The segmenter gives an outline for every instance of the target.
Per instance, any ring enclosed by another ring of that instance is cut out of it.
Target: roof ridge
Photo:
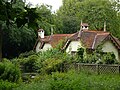
[[[86,31],[82,30],[85,32],[97,32],[106,33],[110,33],[105,31],[104,31],[92,30],[84,30]]]
[[[104,33],[97,33],[97,35],[105,35],[103,34],[107,35],[105,34],[111,34],[108,32]]]

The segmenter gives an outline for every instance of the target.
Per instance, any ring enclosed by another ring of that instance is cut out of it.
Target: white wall
[[[82,47],[80,41],[71,41],[67,48],[66,47],[66,52],[70,54],[72,50],[73,51],[77,51],[78,48]]]
[[[118,50],[113,43],[109,40],[110,41],[106,41],[103,45],[103,49],[102,47],[103,52],[113,52],[115,55],[117,60],[119,60],[119,55]]]
[[[38,52],[40,51],[40,48],[39,48],[41,44],[39,41],[36,47],[35,51]]]
[[[47,43],[45,43],[43,47],[42,51],[46,51],[47,50],[52,49],[52,48],[51,44]]]

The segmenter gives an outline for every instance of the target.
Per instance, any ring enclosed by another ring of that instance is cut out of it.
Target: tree
[[[10,27],[9,30],[6,26],[6,29],[4,26],[3,31],[4,31],[3,34],[3,46],[2,48],[3,50],[2,54],[4,55],[1,55],[5,58],[11,58],[19,56],[20,53],[22,53],[32,50],[36,40],[36,34],[34,29],[30,28],[29,28],[26,26],[20,27],[22,28],[17,28],[17,26],[15,25],[11,26],[8,27]]]
[[[63,0],[63,6],[61,7],[60,8],[57,12],[56,17],[55,23],[57,30],[60,30],[56,32],[65,33],[73,33],[79,30],[80,28],[79,24],[80,25],[79,21],[80,23],[79,17],[76,16],[76,10],[75,12],[76,8],[76,3],[79,1],[75,0]]]
[[[119,13],[120,7],[120,3],[117,2],[117,0],[63,0],[63,6],[61,6],[57,13],[56,18],[57,16],[57,21],[60,21],[60,27],[59,25],[58,29],[66,33],[72,32],[71,33],[76,31],[79,30],[80,26],[80,21],[82,20],[90,25],[90,29],[95,30],[103,30],[104,23],[106,20],[107,26],[107,31],[109,31],[117,37],[119,37],[120,39],[119,29],[120,31],[120,18]],[[71,26],[73,26],[72,30],[71,31]],[[74,22],[75,20],[76,22],[75,24]],[[68,17],[70,18],[67,18]],[[73,20],[74,18],[74,21]]]
[[[35,27],[30,28],[29,29],[27,24],[20,26],[22,27],[17,26],[17,25],[14,20],[14,23],[9,25],[9,29],[6,25],[7,24],[3,24],[3,40],[2,38],[3,42],[3,48],[2,46],[3,51],[2,56],[6,58],[11,58],[19,56],[20,53],[24,53],[24,52],[32,50],[36,40],[37,34],[37,30],[33,28]],[[45,30],[45,34],[48,35],[51,33],[51,26],[53,23],[53,14],[51,12],[50,6],[48,5],[39,5],[41,6],[36,6],[36,11],[39,17],[37,19],[38,26],[39,28],[43,28]],[[19,8],[24,11],[25,10],[24,7],[24,2],[20,2],[20,1],[12,6],[16,7],[14,8]],[[22,22],[24,21],[24,18],[20,18]],[[35,26],[34,24],[33,26]],[[19,23],[19,20],[18,21]]]
[[[51,28],[53,24],[53,15],[51,11],[51,6],[47,5],[40,5],[42,6],[37,6],[36,9],[37,9],[36,12],[38,13],[39,17],[37,21],[38,23],[38,27],[39,27],[45,30],[45,34],[48,35],[52,34],[51,33]]]
[[[83,21],[88,22],[90,24],[90,28],[94,30],[94,29],[97,30],[103,30],[104,23],[106,20],[107,26],[107,31],[109,31],[114,34],[114,35],[118,37],[119,36],[120,38],[119,33],[119,25],[120,27],[117,14],[118,13],[116,9],[115,10],[115,6],[118,10],[119,8],[120,7],[116,7],[115,3],[114,5],[115,1],[113,2],[106,0],[99,0],[101,1],[97,0],[93,0],[89,1],[85,0],[82,4],[81,2],[80,11],[82,12],[81,16]]]
[[[0,61],[2,58],[2,40],[3,26],[4,24],[7,25],[7,28],[11,28],[9,26],[13,24],[17,24],[17,27],[21,27],[25,25],[27,22],[28,27],[37,28],[37,26],[36,19],[38,18],[38,14],[36,12],[36,8],[30,8],[26,6],[25,7],[25,2],[24,2],[21,0],[0,0]],[[19,4],[21,4],[23,5],[21,6],[22,8],[19,7],[19,5],[18,6],[15,4],[18,4],[17,2],[19,2]]]

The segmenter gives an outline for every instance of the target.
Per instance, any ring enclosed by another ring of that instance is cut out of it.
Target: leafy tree
[[[2,57],[2,39],[3,33],[2,35],[3,31],[3,25],[7,25],[8,30],[10,27],[8,26],[15,24],[17,24],[17,27],[21,27],[25,25],[27,22],[28,27],[31,27],[35,29],[37,26],[36,19],[38,18],[38,14],[36,13],[36,9],[34,8],[29,8],[25,6],[25,2],[24,2],[21,0],[0,0],[0,61]],[[20,3],[17,3],[18,2]],[[22,6],[19,6],[20,5]]]
[[[21,53],[32,50],[36,40],[36,37],[35,30],[34,30],[31,28],[28,29],[26,26],[20,28],[16,28],[18,27],[14,25],[15,26],[10,26],[10,29],[6,28],[2,29],[4,30],[3,35],[3,48],[2,46],[3,50],[3,57],[8,58],[12,58],[17,56]]]
[[[2,46],[3,50],[3,57],[10,58],[16,57],[17,56],[21,53],[32,50],[36,40],[37,33],[34,27],[35,26],[37,25],[31,24],[33,25],[29,25],[30,26],[33,28],[28,28],[28,25],[27,26],[26,24],[21,26],[22,27],[18,27],[22,24],[19,20],[19,17],[18,18],[18,22],[20,22],[20,24],[16,25],[15,21],[14,24],[10,25],[9,24],[9,29],[4,23],[3,28],[3,48]],[[52,15],[51,11],[50,6],[46,5],[42,5],[40,6],[36,6],[36,11],[38,15],[39,16],[37,20],[38,26],[39,28],[43,28],[45,30],[45,34],[48,35],[50,34],[51,30],[50,31],[52,23],[53,22]],[[24,7],[24,2],[21,2],[20,4],[20,0],[17,2],[19,3],[13,5],[15,8],[19,8],[24,11],[25,10]],[[20,18],[20,19],[24,19],[25,18]],[[21,20],[23,21],[25,20]]]
[[[80,8],[81,8],[79,12],[82,12],[81,16],[83,20],[84,21],[89,23],[90,24],[90,28],[94,30],[94,29],[99,30],[103,30],[103,25],[106,20],[107,26],[107,31],[109,31],[118,37],[119,35],[119,25],[120,27],[119,23],[118,19],[119,21],[117,14],[118,13],[115,8],[115,6],[118,10],[119,8],[120,7],[116,7],[115,3],[114,5],[115,1],[112,3],[111,1],[105,0],[100,0],[102,1],[97,0],[93,0],[89,1],[85,0],[82,4],[81,2]]]
[[[86,22],[90,24],[90,29],[94,30],[98,29],[96,30],[103,30],[104,23],[106,20],[107,27],[107,31],[109,31],[117,37],[119,37],[120,39],[119,29],[120,31],[120,13],[119,15],[120,6],[119,2],[116,1],[118,0],[109,0],[111,1],[107,0],[63,0],[63,6],[61,6],[57,13],[56,18],[57,16],[57,20],[60,26],[58,26],[57,22],[56,24],[57,28],[62,32],[68,33],[72,33],[78,30],[79,30],[80,20],[83,20],[83,22]],[[70,18],[67,18],[68,17]]]
[[[55,24],[58,31],[59,30],[60,33],[72,33],[78,31],[80,27],[79,25],[80,23],[78,22],[80,22],[79,18],[75,15],[77,13],[75,12],[76,6],[76,2],[78,1],[73,0],[75,1],[71,0],[63,0],[63,6],[61,7],[60,8],[57,13],[55,19],[56,17]],[[57,32],[59,32],[57,31],[55,31]]]
[[[38,13],[39,17],[37,21],[38,23],[38,27],[39,27],[45,30],[45,34],[48,35],[52,34],[51,33],[51,28],[53,24],[53,15],[51,11],[51,6],[47,5],[43,5],[35,7],[37,8],[36,12]]]

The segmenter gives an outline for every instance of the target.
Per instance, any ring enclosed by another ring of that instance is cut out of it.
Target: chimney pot
[[[43,29],[39,29],[38,32],[38,37],[44,38],[44,30]]]
[[[89,27],[88,23],[82,23],[81,26],[82,30],[88,30],[89,28],[87,27]]]

